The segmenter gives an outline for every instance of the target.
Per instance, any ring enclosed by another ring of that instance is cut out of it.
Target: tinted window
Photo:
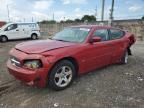
[[[29,27],[35,28],[36,26],[36,24],[29,24]]]
[[[94,36],[96,36],[101,37],[102,41],[108,40],[108,34],[107,30],[103,29],[99,29],[101,30],[97,30],[94,32]]]
[[[112,40],[114,39],[118,39],[124,36],[124,32],[120,30],[114,29],[110,29],[110,36]]]

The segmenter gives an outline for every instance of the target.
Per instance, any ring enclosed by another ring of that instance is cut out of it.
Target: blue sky
[[[97,6],[97,19],[100,20],[101,14],[101,4],[102,0],[0,0],[0,20],[3,20],[8,21],[7,9],[7,5],[10,12],[10,20],[13,21],[26,21],[30,22],[32,19],[32,17],[34,21],[46,20],[50,20],[53,18],[53,14],[54,12],[55,20],[57,20],[57,21],[69,19],[81,18],[83,15],[87,14],[91,15],[95,15],[95,10]],[[114,19],[126,19],[141,18],[144,14],[144,10],[143,12],[144,6],[144,0],[115,0]],[[107,20],[109,17],[109,10],[111,6],[111,0],[105,0],[105,15],[104,19]]]

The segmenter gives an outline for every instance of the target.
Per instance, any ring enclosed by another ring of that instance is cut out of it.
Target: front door
[[[9,25],[5,30],[6,34],[7,37],[8,35],[8,39],[15,39],[19,38],[19,30],[17,28],[17,24],[13,24]]]
[[[84,46],[85,48],[84,47],[85,52],[83,52],[83,57],[85,57],[83,62],[84,64],[83,66],[84,72],[90,71],[94,69],[102,67],[107,65],[110,64],[111,57],[113,52],[113,48],[114,48],[111,43],[111,41],[109,41],[109,38],[107,29],[98,29],[94,32],[93,36],[97,36],[101,37],[102,40],[100,42],[88,43]]]

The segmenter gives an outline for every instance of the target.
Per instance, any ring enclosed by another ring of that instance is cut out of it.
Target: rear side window
[[[36,24],[29,24],[29,27],[36,28]]]
[[[28,24],[19,24],[18,26],[21,28],[28,28],[29,27]]]
[[[100,30],[96,30],[94,33],[94,37],[95,36],[101,37],[102,41],[104,41],[108,40],[108,31],[105,29],[99,29]]]
[[[124,36],[124,32],[120,30],[116,29],[110,29],[110,38],[111,40],[116,39],[118,39]]]

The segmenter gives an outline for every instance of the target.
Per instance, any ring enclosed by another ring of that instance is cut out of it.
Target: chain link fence
[[[137,40],[139,40],[143,41],[144,39],[144,20],[117,20],[119,21],[114,21],[113,24],[114,27],[117,27],[130,32],[134,34],[136,36]],[[51,36],[56,33],[65,28],[66,27],[78,25],[85,25],[85,23],[57,23],[53,24],[40,24],[40,27],[42,36],[47,37]],[[88,23],[86,24],[90,25],[101,25],[102,23],[102,22],[98,21],[100,22]],[[104,22],[103,23],[103,25],[108,25],[108,22],[106,21]]]

